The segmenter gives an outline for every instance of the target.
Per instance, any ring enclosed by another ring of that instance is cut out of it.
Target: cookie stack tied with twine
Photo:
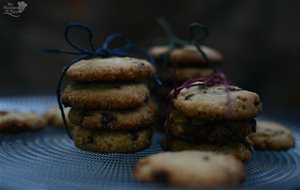
[[[108,49],[109,44],[114,40],[122,38],[120,35],[108,37],[101,49],[94,49],[91,43],[92,51],[80,50],[84,58],[74,60],[64,69],[62,77],[65,77],[71,82],[65,87],[60,98],[61,80],[58,89],[58,101],[67,107],[72,107],[68,115],[69,119],[75,126],[69,134],[73,139],[75,145],[81,149],[90,151],[107,153],[118,152],[137,152],[150,146],[153,131],[151,127],[155,119],[156,106],[150,97],[147,85],[146,80],[154,76],[155,70],[151,64],[146,60],[129,57],[128,51],[133,49],[138,51],[128,40],[126,45],[120,48],[112,50]],[[78,28],[86,30],[90,36],[90,43],[92,35],[90,29],[86,26],[79,24],[70,24],[64,33],[67,34],[70,28]],[[72,47],[78,50],[77,46],[70,42],[66,34],[65,37]],[[66,125],[67,125],[63,111],[62,114]],[[140,50],[141,54],[144,51]]]
[[[212,48],[205,46],[200,46],[203,53],[199,51],[193,43],[201,43],[205,39],[208,34],[208,29],[204,26],[197,23],[193,23],[190,28],[190,34],[191,32],[190,40],[181,40],[175,36],[166,20],[160,18],[159,23],[162,27],[169,38],[169,45],[165,46],[157,46],[150,48],[149,53],[155,58],[157,65],[157,73],[160,78],[163,82],[163,86],[158,86],[155,88],[155,92],[160,103],[161,110],[164,110],[160,116],[163,122],[165,118],[167,107],[167,103],[170,97],[169,95],[172,89],[190,79],[200,77],[208,77],[214,74],[215,71],[207,61],[208,59],[211,64],[218,65],[222,64],[223,57],[220,52]]]
[[[214,74],[214,70],[209,63],[207,65],[207,58],[211,64],[215,64],[218,65],[222,63],[223,57],[219,51],[210,47],[205,46],[201,46],[201,50],[204,52],[199,52],[194,43],[200,44],[209,34],[208,28],[200,24],[196,23],[191,24],[190,29],[190,40],[182,40],[177,37],[176,36],[171,29],[167,21],[161,18],[158,21],[162,28],[163,28],[169,39],[169,44],[166,46],[157,46],[150,48],[149,53],[156,59],[157,65],[156,64],[158,77],[163,80],[164,84],[159,88],[157,93],[163,96],[163,98],[167,98],[170,92],[177,84],[181,84],[186,81],[193,78],[202,77],[208,77]]]
[[[174,89],[169,114],[165,126],[167,136],[162,144],[164,149],[173,151],[190,150],[212,151],[226,154],[230,154],[243,161],[247,161],[251,156],[251,152],[252,148],[251,143],[247,137],[251,133],[255,132],[256,126],[256,122],[254,118],[262,111],[262,105],[259,97],[256,93],[244,90],[238,87],[229,85],[225,76],[223,73],[217,73],[208,78],[198,78],[187,81],[181,86]]]

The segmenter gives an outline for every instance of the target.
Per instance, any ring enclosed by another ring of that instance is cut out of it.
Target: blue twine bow
[[[61,112],[62,118],[68,135],[72,140],[72,137],[67,123],[65,114],[63,110],[63,105],[61,101],[61,88],[64,77],[69,68],[75,63],[81,60],[88,59],[94,57],[103,57],[103,58],[112,56],[123,57],[139,57],[136,55],[128,53],[131,52],[135,52],[140,55],[143,55],[153,66],[155,63],[153,57],[148,54],[146,50],[134,46],[131,42],[125,35],[116,33],[111,35],[106,38],[101,48],[96,49],[93,44],[93,34],[89,26],[79,23],[69,23],[65,29],[64,33],[64,37],[68,44],[76,50],[72,51],[60,49],[45,49],[44,51],[47,53],[60,53],[65,54],[76,55],[80,56],[71,61],[66,65],[64,67],[61,72],[57,86],[56,92],[58,105]],[[90,49],[84,49],[80,47],[71,41],[69,37],[69,31],[74,28],[81,29],[88,33],[88,41]],[[125,45],[118,48],[113,49],[109,49],[110,45],[116,40],[125,40]],[[162,84],[156,74],[154,78],[158,85]]]
[[[182,47],[186,45],[194,45],[199,52],[200,52],[203,57],[205,62],[209,65],[211,66],[211,67],[216,74],[219,70],[216,66],[210,62],[207,56],[201,48],[200,45],[203,41],[209,34],[209,31],[207,27],[198,23],[194,23],[190,24],[189,29],[189,39],[187,40],[183,40],[177,37],[172,30],[168,22],[163,18],[158,18],[158,22],[161,26],[165,32],[169,39],[169,54],[173,49],[177,48]]]

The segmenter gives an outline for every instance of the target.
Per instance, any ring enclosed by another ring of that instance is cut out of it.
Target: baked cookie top
[[[275,151],[286,150],[291,148],[295,146],[295,139],[292,133],[288,128],[281,124],[273,121],[261,120],[260,119],[257,123],[257,128],[256,133],[249,134],[249,138],[253,141],[254,147],[255,149],[260,150],[271,150]]]
[[[203,119],[210,120],[219,120],[224,119],[241,120],[254,118],[256,116],[262,111],[262,104],[259,97],[256,93],[244,90],[235,86],[230,86],[228,91],[230,99],[228,102],[227,92],[226,94],[224,85],[204,86],[202,82],[196,82],[200,85],[185,88],[181,91],[176,99],[174,99],[174,107],[181,112],[186,115],[190,117],[199,117]],[[226,111],[230,105],[232,109],[226,112]]]
[[[149,91],[146,85],[141,83],[113,83],[109,84],[95,83],[73,83],[68,85],[67,85],[62,94],[62,101],[65,106],[74,108],[79,109],[87,109],[91,110],[102,109],[125,109],[137,107],[142,105],[146,100],[149,96]]]
[[[107,58],[96,58],[85,60],[79,61],[71,66],[68,70],[66,74],[66,79],[77,81],[104,81],[127,80],[139,80],[151,77],[155,74],[155,70],[153,66],[146,60],[128,57],[111,57]]]
[[[187,186],[210,187],[231,186],[239,184],[246,179],[246,173],[244,167],[240,161],[229,155],[225,155],[202,151],[183,151],[179,152],[167,152],[155,154],[144,158],[138,161],[134,168],[134,174],[137,179],[142,182],[161,183],[177,186]]]
[[[171,62],[174,62],[182,64],[205,64],[205,61],[203,57],[200,52],[199,53],[195,46],[191,45],[186,45],[186,46],[178,48],[176,48],[170,52],[170,58]],[[222,62],[223,58],[220,52],[215,49],[205,46],[201,46],[201,48],[207,56],[209,60],[213,63],[218,64]],[[169,46],[158,46],[151,48],[149,51],[150,54],[157,59],[161,58],[167,54],[169,50]]]
[[[29,112],[11,111],[0,111],[0,133],[17,133],[27,131],[33,131],[41,129],[45,127],[46,126],[46,122],[43,117],[37,114]]]

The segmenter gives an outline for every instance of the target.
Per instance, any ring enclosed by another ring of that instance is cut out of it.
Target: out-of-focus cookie
[[[14,111],[0,111],[0,133],[16,133],[30,131],[34,131],[39,130],[45,127],[46,126],[46,122],[43,117],[35,113],[28,112]]]
[[[190,45],[186,45],[186,46],[178,48],[173,49],[170,53],[170,62],[175,62],[179,64],[199,64],[201,65],[206,64],[204,59],[201,53],[197,50],[195,46]],[[205,46],[201,46],[201,48],[204,52],[209,60],[214,64],[218,64],[222,62],[223,58],[220,52],[215,49]],[[169,50],[169,46],[158,46],[151,48],[148,52],[157,59],[161,59],[167,54]]]
[[[100,109],[107,109],[105,110],[114,109],[123,109],[134,108],[142,105],[149,96],[149,91],[146,85],[141,83],[107,83],[109,84],[101,83],[72,83],[67,86],[64,90],[62,94],[62,101],[65,106],[74,108],[79,109],[87,109],[91,110]]]
[[[232,108],[230,115],[230,118],[228,118],[228,113],[225,112],[228,107],[228,103],[227,94],[224,89],[224,85],[204,86],[202,82],[197,82],[199,85],[183,89],[178,96],[174,101],[174,107],[181,112],[186,115],[190,117],[198,117],[203,119],[214,120],[229,119],[240,120],[251,119],[258,115],[262,110],[262,104],[259,97],[256,93],[241,89],[237,87],[233,86],[229,86],[230,105]]]
[[[135,130],[120,131],[104,130],[96,130],[84,129],[79,127],[75,127],[72,131],[73,140],[75,145],[76,146],[81,149],[94,152],[109,153],[123,153],[136,152],[148,148],[150,145],[153,132],[151,128]]]
[[[257,150],[270,150],[274,151],[287,150],[295,146],[295,139],[291,131],[283,125],[279,123],[272,121],[263,120],[259,120],[257,123],[257,128],[256,133],[249,134],[249,138],[253,141],[254,147]]]
[[[182,151],[180,152],[167,152],[155,154],[141,159],[136,164],[133,171],[135,176],[138,181],[150,183],[161,183],[176,186],[210,187],[215,187],[232,186],[237,185],[244,181],[246,177],[245,169],[242,163],[231,156],[202,151]]]
[[[175,69],[175,73],[173,73],[173,69],[168,69],[163,73],[159,75],[161,79],[165,81],[170,82],[174,79],[176,80],[178,84],[182,83],[192,78],[204,77],[208,77],[214,74],[214,73],[213,69],[209,68],[205,68],[189,67],[180,67],[182,68],[177,68]]]
[[[62,128],[64,127],[64,123],[61,114],[60,109],[57,107],[51,107],[45,112],[44,117],[48,125],[54,126],[55,127]],[[73,127],[73,125],[70,121],[68,117],[66,117],[67,122],[69,127]],[[67,116],[70,110],[70,108],[64,108],[64,112],[66,116]]]
[[[157,111],[157,107],[155,101],[150,101],[141,106],[136,109],[124,110],[117,110],[119,111],[113,110],[109,111],[109,110],[104,111],[100,110],[93,111],[87,110],[72,109],[69,113],[69,118],[72,123],[83,128],[96,129],[124,130],[133,129],[144,128],[151,125],[155,122],[155,116]]]
[[[239,142],[235,141],[229,141],[225,143],[204,143],[204,142],[199,144],[191,143],[178,138],[165,138],[162,143],[162,148],[166,150],[173,151],[193,150],[206,151],[211,151],[224,154],[229,154],[244,162],[248,161],[251,157],[251,151],[243,144]]]
[[[139,80],[148,78],[154,75],[155,71],[154,67],[147,61],[142,59],[133,58],[125,57],[111,57],[109,58],[95,58],[86,60],[82,60],[72,65],[68,70],[66,74],[66,78],[70,80],[77,81],[106,81],[127,80]]]

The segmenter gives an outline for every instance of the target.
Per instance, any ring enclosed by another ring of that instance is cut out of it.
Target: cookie
[[[227,94],[224,90],[224,85],[204,86],[202,82],[197,82],[199,85],[183,89],[178,96],[174,101],[174,106],[177,110],[190,117],[198,117],[203,119],[212,120],[220,120],[224,119],[241,120],[251,119],[258,115],[262,110],[262,104],[259,97],[256,93],[244,90],[234,86],[229,87],[230,102],[228,103]],[[227,113],[226,111],[229,105],[233,108]]]
[[[45,112],[44,117],[48,125],[54,126],[55,127],[62,128],[64,127],[64,123],[61,114],[60,109],[57,107],[51,107]],[[64,112],[66,116],[67,116],[71,108],[64,108]],[[66,117],[67,123],[68,123],[68,127],[72,127],[73,125],[68,118],[69,117]]]
[[[83,128],[96,129],[122,130],[135,129],[150,126],[154,123],[155,119],[156,112],[157,110],[156,105],[153,101],[149,101],[144,105],[136,109],[116,111],[117,110],[106,111],[96,110],[98,111],[81,110],[72,108],[69,114],[69,118],[72,123]]]
[[[170,55],[170,61],[171,63],[175,62],[179,64],[197,64],[202,65],[206,64],[204,59],[201,53],[197,50],[195,46],[191,45],[187,45],[185,46],[180,48],[176,48],[171,51],[169,57]],[[220,52],[212,48],[205,46],[201,46],[202,51],[203,50],[207,57],[212,63],[217,64],[221,63],[223,58]],[[167,55],[169,50],[169,46],[158,46],[150,49],[149,52],[152,56],[156,58],[156,60],[160,60],[163,61],[163,56]]]
[[[72,131],[73,140],[75,145],[76,146],[81,149],[94,152],[109,153],[123,153],[136,152],[145,149],[149,147],[151,143],[152,133],[153,133],[152,129],[145,129],[126,131],[122,131],[100,130],[94,130],[84,129],[79,127],[75,127]]]
[[[204,77],[208,77],[214,74],[214,73],[213,69],[209,68],[205,68],[189,67],[184,67],[180,68],[177,68],[174,74],[172,68],[165,70],[165,72],[160,74],[159,75],[162,80],[165,81],[171,82],[173,79],[174,78],[177,82],[179,84],[184,82],[188,80],[193,78]]]
[[[171,112],[169,125],[165,127],[167,131],[170,136],[175,137],[182,138],[190,142],[194,142],[196,143],[200,142],[205,141],[220,143],[225,142],[229,140],[242,140],[248,135],[255,132],[256,127],[256,123],[254,119],[245,121],[225,121],[227,120],[210,121],[192,118],[188,118],[182,115],[177,117],[173,117],[180,114],[174,114],[174,110],[172,115]]]
[[[126,80],[138,80],[148,78],[153,76],[155,72],[154,68],[148,61],[141,59],[125,57],[110,57],[108,58],[96,58],[85,60],[79,61],[71,66],[68,70],[66,74],[66,79],[76,81],[105,81]]]
[[[210,187],[234,186],[239,184],[246,179],[246,172],[242,163],[229,155],[215,154],[217,153],[202,151],[182,151],[180,152],[167,152],[155,154],[144,158],[138,161],[133,170],[135,176],[138,181],[149,183],[161,183],[176,186]]]
[[[29,112],[11,111],[0,111],[0,133],[16,133],[30,131],[34,131],[39,130],[45,127],[46,125],[46,121],[40,115],[33,113]]]
[[[229,141],[225,143],[204,143],[198,144],[190,143],[181,139],[177,138],[165,138],[162,143],[162,147],[164,150],[175,151],[192,150],[207,151],[211,151],[224,154],[229,154],[244,162],[248,161],[251,157],[251,151],[243,144],[239,142],[235,141]]]
[[[87,109],[91,110],[100,109],[106,110],[111,109],[125,109],[137,107],[142,105],[149,96],[149,90],[145,84],[127,83],[91,83],[72,83],[67,86],[64,90],[62,94],[62,101],[65,106],[74,108],[79,109]]]
[[[257,122],[257,129],[256,133],[249,134],[249,138],[253,141],[254,147],[257,150],[269,150],[274,151],[287,150],[295,146],[295,139],[291,131],[283,125],[279,123],[272,121],[267,121],[263,120]]]

